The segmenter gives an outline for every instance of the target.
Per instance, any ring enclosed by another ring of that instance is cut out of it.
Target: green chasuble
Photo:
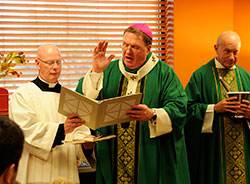
[[[214,117],[212,129],[212,133],[201,133],[202,126],[207,107],[210,104],[215,104],[228,96],[225,89],[219,79],[221,75],[231,91],[250,91],[250,74],[240,67],[236,65],[236,69],[219,69],[215,68],[215,61],[214,59],[194,72],[186,88],[186,92],[188,97],[188,111],[187,122],[185,128],[185,132],[188,156],[191,181],[192,184],[250,184],[250,151],[250,131],[248,125],[247,120],[243,119],[233,119],[229,113],[214,113]]]
[[[133,121],[116,125],[101,128],[102,134],[107,135],[114,134],[118,136],[114,139],[100,142],[96,144],[96,155],[97,159],[96,184],[113,184],[117,183],[140,184],[190,184],[189,177],[184,135],[184,126],[186,114],[186,107],[187,99],[183,88],[179,80],[171,67],[162,61],[154,62],[154,56],[151,52],[147,58],[147,62],[152,59],[155,64],[153,68],[145,76],[140,79],[136,85],[136,92],[141,92],[143,95],[141,103],[146,105],[151,108],[162,108],[167,112],[172,122],[172,132],[150,139],[150,134],[148,122],[139,122]],[[119,64],[119,60],[112,61],[104,72],[103,87],[99,94],[98,99],[105,99],[126,94],[128,79],[121,72]],[[79,81],[76,91],[82,94],[82,85],[84,78]],[[128,71],[136,73],[138,71]]]

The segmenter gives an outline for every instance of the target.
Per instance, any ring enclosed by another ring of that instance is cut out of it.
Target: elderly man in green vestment
[[[123,183],[132,184],[190,184],[184,138],[184,126],[186,114],[186,107],[187,99],[183,88],[179,80],[171,67],[157,58],[151,51],[152,41],[152,33],[149,27],[145,24],[134,24],[125,30],[123,36],[123,41],[121,46],[122,52],[122,58],[111,61],[115,55],[105,56],[108,43],[107,41],[102,41],[95,47],[93,55],[93,66],[86,76],[80,80],[76,90],[77,91],[95,99],[103,99],[142,92],[143,96],[140,105],[134,105],[127,111],[127,115],[133,119],[133,121],[101,128],[102,135],[116,134],[116,139],[99,142],[96,146],[97,167],[96,174],[96,183],[101,184]]]
[[[241,45],[240,37],[234,31],[226,31],[221,33],[217,40],[217,44],[214,46],[217,56],[194,72],[189,82],[186,87],[186,91],[188,98],[188,110],[187,123],[185,127],[185,132],[191,180],[191,184],[236,184],[240,183],[245,184],[250,184],[250,132],[249,128],[250,110],[249,101],[244,99],[241,103],[237,101],[237,97],[229,97],[226,91],[250,91],[250,74],[236,64]],[[232,118],[234,114],[242,113],[244,118]]]

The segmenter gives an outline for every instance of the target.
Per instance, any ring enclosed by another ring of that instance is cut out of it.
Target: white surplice
[[[34,183],[44,184],[52,182],[56,177],[60,176],[65,177],[71,180],[75,183],[79,183],[78,169],[76,164],[78,159],[86,160],[80,145],[68,144],[57,145],[56,147],[52,148],[53,143],[60,123],[64,123],[66,117],[58,113],[58,108],[60,93],[48,91],[42,91],[37,85],[32,82],[30,82],[18,88],[13,94],[10,101],[9,114],[10,118],[14,120],[22,129],[25,135],[25,141],[24,150],[20,162],[18,170],[17,180],[23,184]],[[86,127],[82,126],[83,131],[86,135],[90,134],[90,130]],[[72,136],[72,134],[68,134],[67,136]]]

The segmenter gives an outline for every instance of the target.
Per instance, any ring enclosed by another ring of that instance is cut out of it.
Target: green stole
[[[244,142],[243,123],[245,122],[240,119],[233,119],[229,113],[222,117],[224,121],[219,121],[225,123],[219,123],[220,129],[220,145],[225,145],[225,150],[221,147],[220,153],[221,153],[222,174],[226,173],[226,176],[222,178],[226,178],[226,183],[229,184],[239,183],[240,184],[246,184],[246,174],[245,159]],[[237,70],[217,69],[218,75],[222,77],[231,91],[240,91],[239,88],[242,89],[242,84],[240,79],[240,87],[238,87],[236,77],[236,72]],[[228,98],[227,92],[220,82],[221,95],[222,99]],[[224,144],[222,143],[224,139]]]
[[[140,122],[134,120],[132,121],[116,125],[114,127],[115,132],[117,132],[117,137],[114,149],[115,170],[114,176],[118,176],[114,179],[114,183],[121,184],[134,184],[138,183],[139,153],[140,144],[139,146],[140,139],[139,141],[140,129]],[[118,92],[118,96],[122,96],[127,94],[128,80],[123,74],[119,84]],[[145,90],[145,86],[146,76],[145,76],[139,80],[136,87],[136,93],[142,92],[142,103]],[[133,70],[128,69],[124,64],[125,70],[131,73],[135,73],[146,64],[151,56],[153,60],[156,57],[150,52],[144,64],[138,68]],[[135,80],[135,78],[131,80]]]
[[[113,182],[119,184],[132,184],[137,183],[138,175],[138,167],[139,159],[138,161],[139,149],[139,142],[140,128],[139,123],[141,123],[134,120],[132,121],[116,125],[115,126],[115,130],[117,133],[117,141],[115,145],[114,154],[116,158],[115,160],[116,164],[116,168],[115,168],[117,173],[116,178],[117,182]],[[123,76],[122,77],[118,93],[120,97],[121,96],[126,95],[128,79]],[[138,83],[136,90],[136,92],[142,92],[143,94],[144,89],[144,85],[146,77],[143,77]]]

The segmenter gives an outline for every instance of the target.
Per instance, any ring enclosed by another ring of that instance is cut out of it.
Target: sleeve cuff
[[[208,106],[205,114],[203,123],[201,132],[204,133],[213,133],[212,129],[213,125],[214,115],[214,104],[209,104]]]
[[[172,132],[172,123],[170,118],[166,111],[164,109],[160,108],[161,109],[153,109],[156,111],[157,117],[156,121],[155,122],[147,121],[149,122],[148,124],[150,132],[150,138],[152,138],[168,133]]]
[[[83,93],[88,97],[93,98],[91,99],[96,99],[98,97],[99,93],[102,88],[103,84],[102,82],[103,78],[103,72],[99,73],[93,72],[90,71],[92,70],[89,70],[85,77],[83,82],[82,89]]]

